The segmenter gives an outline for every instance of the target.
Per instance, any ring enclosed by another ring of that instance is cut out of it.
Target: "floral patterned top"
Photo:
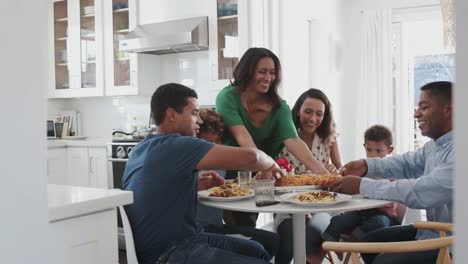
[[[318,135],[314,135],[312,142],[311,151],[314,157],[324,166],[330,162],[330,158],[331,146],[336,140],[336,135],[331,136],[327,142],[327,144],[323,144],[322,140]],[[292,167],[291,173],[300,174],[311,173],[306,166],[284,147],[278,156],[278,158],[286,158],[290,163]],[[276,214],[274,221],[274,225],[275,229],[286,219],[291,218],[290,214]],[[331,213],[332,216],[339,214],[337,213]]]
[[[336,136],[331,136],[327,143],[328,144],[323,144],[321,139],[318,135],[314,135],[312,142],[311,151],[314,157],[324,166],[330,163],[330,157],[331,145],[336,142]],[[284,147],[278,156],[278,158],[285,158],[291,163],[292,167],[292,173],[301,174],[310,173],[306,166]]]

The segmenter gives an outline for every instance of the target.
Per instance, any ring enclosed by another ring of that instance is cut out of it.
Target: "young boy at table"
[[[361,241],[365,234],[371,231],[390,226],[396,224],[397,204],[392,202],[391,204],[378,208],[365,210],[345,212],[345,213],[332,217],[330,224],[322,235],[324,239],[330,241],[338,241],[342,234],[347,234],[351,233],[353,237],[359,241]],[[374,125],[366,130],[364,136],[364,146],[367,158],[383,158],[392,153],[393,149],[392,134],[390,130],[384,126],[380,125]]]
[[[202,122],[200,118],[196,91],[180,84],[170,83],[158,87],[151,98],[151,111],[158,127],[157,134],[149,135],[134,148],[125,168],[123,183],[125,190],[133,191],[134,203],[125,207],[133,233],[138,261],[142,264],[169,263],[209,264],[213,263],[268,263],[271,257],[258,242],[222,235],[202,232],[196,223],[197,205],[197,191],[207,189],[224,183],[224,179],[214,173],[198,176],[198,170],[238,169],[262,172],[262,176],[270,178],[277,173],[282,174],[281,170],[271,157],[254,148],[230,147],[211,143],[195,137]]]
[[[270,256],[275,256],[279,246],[279,236],[275,233],[260,229],[252,228],[254,227],[227,225],[223,223],[223,210],[204,205],[198,202],[197,215],[197,224],[206,232],[211,233],[226,234],[256,241],[263,245],[263,246]],[[200,119],[202,120],[197,137],[216,144],[221,144],[221,140],[224,130],[224,125],[222,115],[211,109],[201,109],[199,113]],[[207,173],[217,173],[220,177],[225,178],[226,174],[226,170],[219,170],[215,171],[200,171],[200,175]]]

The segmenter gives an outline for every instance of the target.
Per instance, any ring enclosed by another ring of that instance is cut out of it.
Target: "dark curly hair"
[[[268,90],[267,95],[275,107],[279,107],[281,103],[280,97],[278,93],[278,87],[281,82],[281,65],[279,60],[277,56],[271,51],[265,48],[249,48],[243,55],[240,60],[235,67],[233,73],[234,80],[230,84],[235,86],[237,91],[241,93],[241,92],[245,91],[253,79],[258,62],[263,58],[267,57],[272,59],[274,63],[275,67],[275,79]]]
[[[388,147],[392,146],[393,145],[392,132],[386,127],[382,125],[374,125],[367,129],[364,134],[364,142],[371,141],[384,141],[384,144]]]
[[[331,136],[335,135],[335,124],[333,119],[332,106],[328,98],[321,90],[312,88],[303,93],[297,100],[292,110],[292,115],[293,121],[297,129],[301,129],[300,114],[300,110],[305,100],[309,98],[313,98],[322,101],[325,106],[324,116],[321,124],[316,130],[317,135],[321,138],[322,142],[326,145]]]
[[[221,135],[222,135],[224,131],[224,127],[222,115],[213,110],[209,109],[201,109],[199,113],[200,119],[204,122],[200,125],[199,132],[200,133],[215,133]]]

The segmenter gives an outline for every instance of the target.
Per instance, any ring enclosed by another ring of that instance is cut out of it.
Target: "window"
[[[448,81],[455,82],[455,54],[451,53],[452,54],[435,54],[418,56],[414,56],[413,61],[413,68],[412,66],[413,73],[414,105],[414,110],[416,111],[418,103],[418,99],[420,94],[420,87],[430,82],[437,81]],[[427,137],[422,136],[420,130],[418,129],[416,119],[414,122],[414,148],[416,149],[420,147],[429,140]]]
[[[455,56],[453,52],[444,48],[443,43],[443,27],[440,6],[435,6],[431,7],[402,9],[394,11],[392,33],[393,63],[394,113],[394,127],[396,148],[399,153],[417,149],[430,139],[422,136],[412,115],[417,107],[420,91],[420,87],[429,82],[442,80],[447,81],[455,81]]]

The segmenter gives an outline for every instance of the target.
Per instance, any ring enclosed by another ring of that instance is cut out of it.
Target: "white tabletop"
[[[108,210],[115,208],[121,205],[131,204],[133,201],[133,193],[130,191],[123,191],[119,189],[102,189],[83,187],[48,184],[48,191],[49,222],[52,222]]]
[[[286,202],[282,202],[278,204],[264,207],[257,207],[253,198],[235,201],[215,201],[204,199],[199,200],[201,203],[212,207],[236,211],[249,212],[281,213],[308,213],[331,212],[339,212],[359,210],[374,208],[383,206],[392,202],[391,201],[368,199],[360,195],[353,195],[353,198],[349,201],[347,201],[333,205],[325,206],[302,206]],[[276,197],[279,202],[280,198]]]
[[[234,201],[214,201],[206,199],[199,199],[200,202],[208,206],[236,211],[249,212],[283,213],[288,213],[293,214],[293,241],[294,247],[293,251],[294,259],[294,263],[299,264],[305,264],[306,253],[305,248],[305,226],[304,215],[307,213],[332,212],[339,212],[359,210],[380,207],[392,202],[388,201],[368,199],[358,195],[354,195],[351,200],[332,205],[324,206],[303,206],[283,201],[281,203],[269,206],[261,207],[256,207],[254,197],[242,200]],[[281,200],[277,195],[276,200],[281,202]]]

